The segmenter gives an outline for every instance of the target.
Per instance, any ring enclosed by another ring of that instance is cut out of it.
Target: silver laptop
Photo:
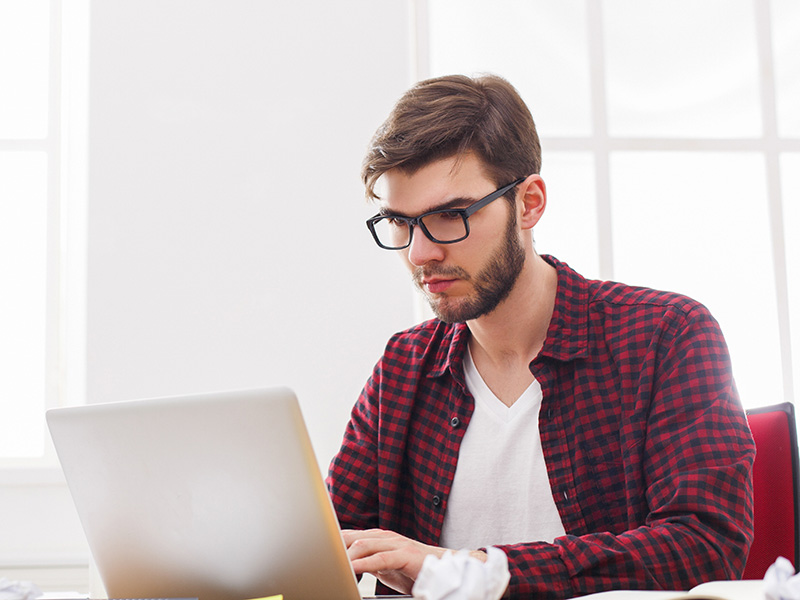
[[[264,389],[100,404],[49,410],[47,419],[53,441],[97,567],[110,598],[159,598],[196,597],[202,600],[238,600],[283,594],[285,600],[357,600],[361,597],[294,392],[285,388]]]

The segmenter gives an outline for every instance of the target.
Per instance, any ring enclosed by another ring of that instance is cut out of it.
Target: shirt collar
[[[589,282],[567,265],[548,255],[542,255],[543,259],[557,269],[557,290],[553,312],[544,344],[540,355],[552,357],[557,360],[566,361],[587,356],[588,350],[588,336]]]
[[[463,385],[463,358],[466,352],[469,338],[469,330],[465,323],[446,324],[437,320],[437,333],[431,342],[439,344],[428,377],[438,377],[444,374],[449,368],[451,372]]]
[[[557,269],[557,289],[554,308],[544,344],[540,354],[561,361],[567,361],[587,356],[588,350],[588,314],[589,286],[588,281],[567,265],[548,255],[542,255],[543,260]],[[463,374],[463,358],[466,351],[469,337],[469,331],[465,323],[447,324],[437,321],[437,332],[431,341],[438,346],[428,377],[439,377],[449,368],[453,374]]]

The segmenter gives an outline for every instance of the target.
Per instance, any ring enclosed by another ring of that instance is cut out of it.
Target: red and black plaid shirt
[[[733,381],[727,349],[718,325],[702,305],[686,297],[613,283],[586,280],[553,257],[544,257],[558,269],[558,292],[544,347],[529,366],[543,389],[539,430],[553,496],[567,534],[551,543],[536,542],[499,546],[508,555],[511,574],[509,593],[512,598],[564,598],[611,589],[687,589],[705,580],[740,578],[752,537],[752,492],[750,476],[755,448]],[[393,336],[354,408],[340,451],[331,463],[328,485],[342,528],[379,528],[392,530],[430,545],[439,542],[461,442],[474,407],[464,380],[463,359],[469,336],[467,326],[432,320]]]

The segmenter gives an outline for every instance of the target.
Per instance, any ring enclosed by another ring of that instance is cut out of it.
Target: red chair
[[[798,504],[800,497],[800,478],[798,474],[798,454],[797,433],[793,403],[787,403],[747,410],[747,417],[755,441],[756,455],[753,471],[754,509],[754,540],[745,567],[743,579],[762,579],[768,567],[780,556],[790,559],[797,570],[800,559],[800,545]]]

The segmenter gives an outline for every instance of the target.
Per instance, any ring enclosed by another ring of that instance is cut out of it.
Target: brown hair
[[[541,165],[541,148],[533,119],[527,107],[513,86],[500,76],[488,75],[472,78],[462,75],[450,75],[419,82],[401,97],[384,123],[375,133],[362,166],[362,175],[368,198],[376,199],[375,184],[383,173],[395,168],[410,173],[434,161],[474,151],[485,165],[488,175],[500,186],[533,173],[539,173]]]

